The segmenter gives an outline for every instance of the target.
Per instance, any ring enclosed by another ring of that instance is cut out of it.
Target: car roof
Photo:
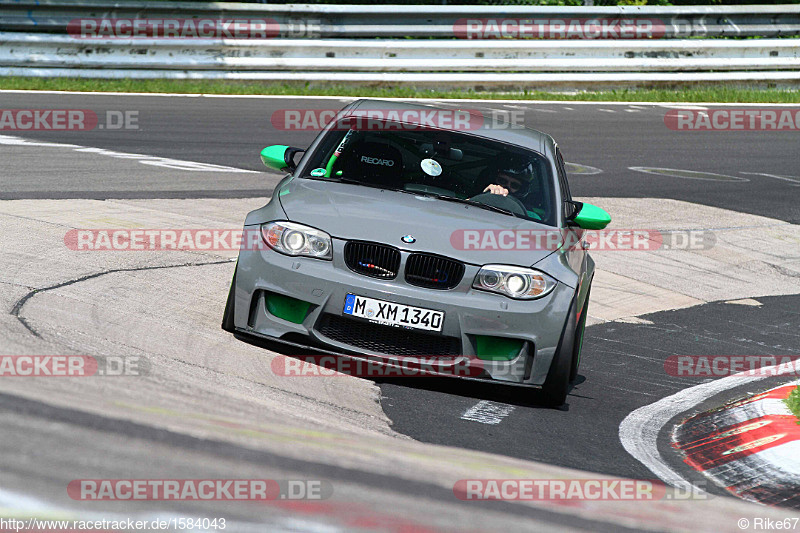
[[[374,99],[360,99],[345,107],[342,111],[343,117],[357,115],[356,111],[395,111],[418,110],[422,111],[441,110],[451,111],[456,110],[468,112],[471,117],[480,117],[479,126],[465,130],[449,128],[449,130],[525,147],[553,157],[555,150],[555,142],[551,136],[545,133],[503,120],[475,109],[471,109],[468,105],[460,106],[456,108],[431,105],[416,104],[398,101],[390,101]],[[404,120],[405,123],[425,125],[422,121]]]

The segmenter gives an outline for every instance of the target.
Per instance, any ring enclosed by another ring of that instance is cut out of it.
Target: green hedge
[[[800,386],[796,387],[785,401],[786,404],[793,413],[798,419],[798,424],[800,424]]]

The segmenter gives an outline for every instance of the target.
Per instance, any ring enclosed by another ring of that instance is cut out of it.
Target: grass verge
[[[792,412],[798,419],[798,424],[800,424],[800,386],[797,386],[791,393],[784,401],[789,408]]]
[[[741,102],[764,103],[800,103],[800,91],[779,89],[760,89],[719,86],[702,88],[664,89],[640,89],[566,93],[535,91],[513,92],[481,92],[469,90],[457,90],[449,91],[416,89],[408,87],[392,87],[380,88],[337,86],[311,86],[304,84],[282,84],[221,80],[156,80],[59,78],[6,77],[0,79],[0,89],[11,90],[30,90],[165,93],[206,94],[230,94],[334,96],[411,98],[415,97],[444,99],[451,98],[474,99],[574,101],[705,102],[734,103]]]

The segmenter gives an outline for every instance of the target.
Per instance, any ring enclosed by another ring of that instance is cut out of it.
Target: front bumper
[[[269,249],[240,251],[234,290],[234,326],[241,333],[317,347],[336,353],[374,356],[386,359],[392,356],[431,356],[446,352],[453,365],[463,365],[465,361],[478,359],[478,336],[522,340],[522,349],[508,359],[479,361],[484,377],[516,384],[540,385],[544,383],[564,326],[575,290],[559,282],[549,295],[537,300],[513,300],[501,295],[472,289],[471,284],[480,267],[468,264],[462,282],[452,290],[427,289],[407,284],[402,275],[393,280],[380,280],[352,272],[343,261],[344,240],[333,239],[333,261],[286,256]],[[347,293],[408,305],[444,311],[445,315],[441,335],[371,324],[342,314]],[[292,320],[280,318],[268,310],[266,296],[271,294],[285,296],[308,303],[307,310]],[[402,251],[400,273],[404,268],[408,254]]]

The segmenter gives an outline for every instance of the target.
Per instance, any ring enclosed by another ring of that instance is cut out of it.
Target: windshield
[[[412,125],[384,122],[380,128],[372,128],[368,131],[339,127],[328,132],[304,167],[303,177],[313,179],[327,179],[435,196],[446,200],[472,202],[503,213],[555,226],[554,199],[550,167],[542,155],[524,148],[457,132],[418,128]],[[508,198],[502,197],[505,190]]]

